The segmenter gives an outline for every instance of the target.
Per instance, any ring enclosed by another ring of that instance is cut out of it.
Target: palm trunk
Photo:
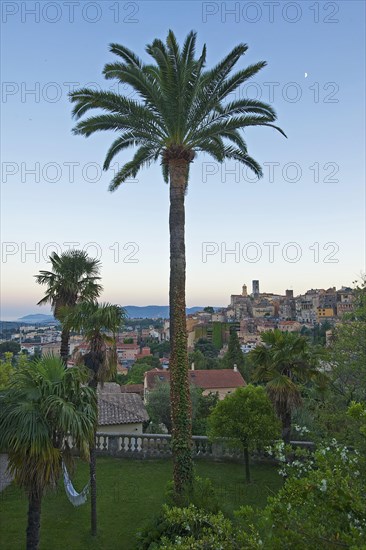
[[[90,448],[90,478],[91,500],[91,532],[92,536],[97,536],[97,498],[96,475],[96,463],[95,442]]]
[[[89,470],[90,474],[90,485],[91,507],[91,532],[92,536],[97,536],[97,494],[96,471],[96,455],[95,440],[96,434],[94,434],[93,444],[89,446],[90,460]],[[89,386],[93,388],[97,393],[97,384],[98,386],[97,374],[93,370],[93,376],[89,382]]]
[[[244,458],[245,468],[246,482],[249,483],[250,483],[250,474],[249,455],[248,447],[246,444],[244,447]]]
[[[181,494],[186,486],[191,485],[193,477],[193,467],[191,450],[192,440],[191,406],[188,377],[187,337],[186,326],[185,277],[186,266],[185,251],[185,212],[184,203],[188,174],[188,162],[183,159],[175,159],[170,161],[170,214],[169,218],[170,236],[170,288],[169,292],[171,352],[170,359],[170,375],[172,428],[173,474],[175,491],[177,495]]]
[[[63,329],[61,335],[61,339],[60,356],[61,358],[66,368],[69,355],[69,343],[70,333],[67,329]]]
[[[285,443],[289,443],[290,442],[291,430],[291,411],[286,410],[282,413],[281,417],[282,429],[282,438]]]
[[[38,550],[39,547],[40,533],[41,501],[42,497],[40,493],[36,491],[30,490],[28,497],[28,521],[26,533],[26,550]]]

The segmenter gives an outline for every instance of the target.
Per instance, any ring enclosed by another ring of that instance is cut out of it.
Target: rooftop
[[[98,395],[98,426],[127,424],[132,423],[140,423],[148,420],[149,418],[147,412],[140,396],[135,393],[109,393],[101,391]]]
[[[194,384],[204,390],[209,389],[236,388],[245,386],[246,383],[240,372],[229,369],[215,369],[211,370],[190,370],[189,375],[190,383]],[[170,372],[162,369],[153,369],[145,373],[146,384],[148,389],[152,389],[155,385],[155,381],[158,380],[169,382],[170,378]]]

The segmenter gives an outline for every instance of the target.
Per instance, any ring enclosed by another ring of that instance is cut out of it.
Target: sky
[[[145,46],[156,37],[164,39],[171,28],[181,43],[192,28],[198,33],[198,51],[207,44],[207,67],[213,66],[240,42],[250,47],[237,66],[238,70],[262,59],[269,64],[239,91],[235,97],[259,98],[275,107],[279,124],[288,138],[269,128],[249,128],[244,132],[250,154],[263,166],[264,177],[259,181],[232,161],[219,166],[208,156],[199,156],[192,165],[186,203],[187,305],[227,306],[231,294],[240,293],[242,285],[258,278],[261,291],[281,293],[293,288],[295,295],[311,288],[351,285],[365,270],[365,5],[363,1],[318,2],[306,1],[288,2],[108,1],[2,2],[1,197],[1,320],[11,320],[30,313],[49,313],[49,308],[35,305],[44,293],[32,276],[48,266],[49,253],[78,247],[101,260],[104,291],[100,299],[123,305],[167,304],[169,275],[168,187],[163,181],[159,164],[139,173],[135,181],[127,182],[112,194],[107,189],[116,168],[131,158],[132,151],[122,153],[108,172],[102,172],[103,160],[114,136],[106,132],[86,139],[71,132],[74,123],[67,94],[70,89],[93,86],[130,95],[132,91],[102,77],[102,68],[115,57],[108,50],[109,43],[122,43],[148,62]]]

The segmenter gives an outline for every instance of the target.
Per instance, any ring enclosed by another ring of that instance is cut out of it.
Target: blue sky
[[[270,102],[277,111],[279,125],[287,132],[288,140],[270,128],[255,128],[245,131],[250,153],[264,166],[264,177],[259,182],[230,162],[219,168],[208,156],[198,157],[192,167],[186,206],[187,268],[187,305],[227,305],[231,293],[239,292],[242,284],[259,278],[262,290],[281,292],[290,287],[297,294],[309,288],[350,285],[364,269],[364,192],[365,2],[114,2],[109,0],[102,2],[75,2],[73,17],[68,2],[2,2],[2,132],[1,319],[11,319],[27,313],[48,311],[34,305],[42,296],[42,288],[34,283],[32,275],[47,267],[47,254],[55,249],[84,248],[101,259],[104,290],[102,299],[126,305],[167,304],[169,268],[168,213],[168,187],[163,183],[159,165],[139,173],[137,182],[129,182],[112,194],[106,191],[114,170],[102,174],[100,168],[113,136],[105,133],[87,139],[73,136],[68,89],[92,83],[107,90],[114,84],[102,78],[103,65],[114,58],[108,51],[109,42],[123,43],[146,60],[145,45],[156,37],[164,38],[171,27],[181,41],[192,28],[198,32],[198,45],[208,44],[207,66],[214,64],[239,42],[248,43],[249,49],[237,68],[264,59],[269,65],[238,93]],[[117,160],[119,165],[128,159],[131,153],[123,153]]]

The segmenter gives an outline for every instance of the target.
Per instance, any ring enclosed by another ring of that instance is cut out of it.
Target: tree
[[[282,423],[282,436],[285,442],[289,442],[291,433],[291,423],[292,411],[302,403],[300,384],[312,381],[324,381],[324,377],[318,369],[319,360],[322,355],[321,351],[310,346],[306,338],[295,333],[283,332],[277,330],[265,332],[261,335],[262,343],[249,353],[255,367],[252,377],[252,381],[266,383],[266,388],[269,396]]]
[[[344,315],[341,321],[332,330],[332,337],[327,350],[329,355],[328,360],[328,373],[329,383],[325,391],[320,394],[310,395],[308,399],[304,401],[304,407],[313,424],[314,438],[321,440],[334,437],[345,445],[353,445],[359,438],[357,426],[347,413],[348,406],[354,401],[366,402],[366,289],[364,281],[353,291],[353,312]]]
[[[89,385],[96,394],[98,382],[102,383],[115,377],[117,365],[117,356],[115,342],[116,335],[124,320],[125,312],[120,306],[107,303],[99,304],[95,302],[83,302],[71,308],[67,307],[61,309],[60,316],[66,330],[82,331],[85,339],[89,343],[90,351],[79,359],[88,367],[90,376]],[[91,532],[94,537],[97,533],[96,476],[95,434],[90,446],[90,476],[91,498]]]
[[[7,449],[9,460],[9,469],[18,484],[28,492],[28,520],[26,538],[26,550],[35,550],[39,548],[41,508],[42,498],[46,489],[56,487],[62,470],[62,460],[70,463],[71,458],[65,438],[71,436],[82,457],[87,457],[89,445],[93,439],[97,416],[95,393],[85,385],[86,373],[78,369],[65,369],[59,357],[49,356],[17,368],[13,375],[9,388],[0,395],[0,448]]]
[[[238,389],[233,394],[226,396],[223,400],[218,402],[213,411],[209,419],[209,434],[211,438],[228,438],[233,445],[241,447],[244,452],[244,456],[246,480],[249,484],[250,479],[249,450],[262,447],[277,438],[279,434],[279,424],[276,418],[275,413],[263,387],[256,387],[249,385]]]
[[[94,301],[99,295],[102,290],[102,286],[98,282],[100,279],[99,273],[100,269],[100,262],[95,259],[89,258],[86,252],[77,250],[70,250],[59,255],[53,252],[50,257],[52,271],[40,271],[40,275],[35,275],[36,281],[39,284],[48,286],[45,295],[38,303],[38,305],[51,304],[52,310],[56,319],[60,320],[59,314],[62,307],[73,307],[78,303],[86,301]],[[70,331],[63,326],[61,336],[61,341],[60,356],[66,366],[69,354],[69,343]]]
[[[207,313],[214,314],[215,312],[213,307],[211,306],[208,306],[204,307],[203,311]]]
[[[7,341],[0,344],[0,354],[2,355],[6,353],[7,352],[11,352],[13,355],[19,353],[21,348],[19,343],[12,341]]]
[[[13,354],[10,352],[4,352],[4,359],[0,359],[0,390],[1,390],[8,386],[12,376],[14,369],[12,362]]]
[[[283,451],[280,472],[286,480],[283,486],[276,495],[270,498],[259,522],[262,526],[264,537],[263,548],[295,548],[306,549],[311,547],[318,548],[365,548],[366,540],[365,461],[363,454],[339,444],[334,438],[329,442],[322,442],[313,453],[298,452],[299,456],[287,463]],[[269,538],[267,547],[266,534]],[[289,453],[294,454],[292,447]]]
[[[195,351],[199,351],[203,354],[205,358],[216,358],[219,352],[219,351],[213,344],[213,343],[208,340],[203,338],[199,338],[195,343],[194,348]]]
[[[147,409],[149,416],[155,430],[159,429],[159,425],[164,424],[170,434],[172,427],[171,411],[170,390],[170,385],[168,382],[157,380],[155,387],[148,393]],[[192,430],[194,435],[206,435],[206,429],[207,419],[218,399],[217,394],[210,394],[207,396],[202,395],[202,390],[193,384],[190,384],[190,393],[192,405]]]
[[[230,335],[228,347],[228,351],[224,357],[224,362],[227,368],[233,369],[235,364],[239,370],[243,373],[245,365],[245,358],[240,346],[238,335],[235,330],[231,330]]]
[[[195,55],[196,34],[190,31],[181,50],[173,32],[169,31],[165,44],[157,38],[145,49],[152,58],[152,64],[146,64],[133,52],[120,44],[112,44],[110,50],[121,59],[104,67],[104,77],[129,85],[137,93],[134,99],[108,91],[98,91],[84,88],[70,93],[71,101],[76,104],[72,114],[78,119],[92,109],[102,109],[105,113],[87,118],[76,125],[73,132],[87,137],[98,131],[117,131],[119,135],[108,150],[103,169],[109,169],[112,160],[120,151],[133,146],[138,147],[132,160],[123,165],[109,185],[112,192],[129,178],[136,176],[140,169],[160,159],[165,182],[170,184],[170,213],[169,218],[170,240],[170,283],[169,294],[171,354],[170,358],[172,417],[173,424],[172,439],[175,489],[179,494],[192,482],[193,470],[191,451],[191,419],[188,376],[185,286],[186,277],[185,238],[185,197],[188,185],[190,164],[199,152],[209,153],[217,162],[233,160],[250,168],[259,178],[262,174],[261,167],[248,153],[246,144],[239,131],[251,126],[270,126],[283,133],[274,123],[276,116],[272,106],[256,100],[245,99],[231,100],[230,95],[265,66],[266,62],[260,62],[232,74],[232,69],[247,50],[247,45],[240,44],[212,69],[205,69],[206,46],[198,59]]]
[[[134,363],[130,368],[127,377],[127,379],[126,383],[129,384],[143,384],[144,380],[144,376],[145,372],[146,372],[153,369],[154,368],[151,364],[141,362],[143,363]]]
[[[202,352],[203,351],[197,350],[190,353],[188,359],[189,363],[192,367],[192,363],[194,364],[194,368],[197,370],[202,370],[207,368],[207,362],[205,357]]]

